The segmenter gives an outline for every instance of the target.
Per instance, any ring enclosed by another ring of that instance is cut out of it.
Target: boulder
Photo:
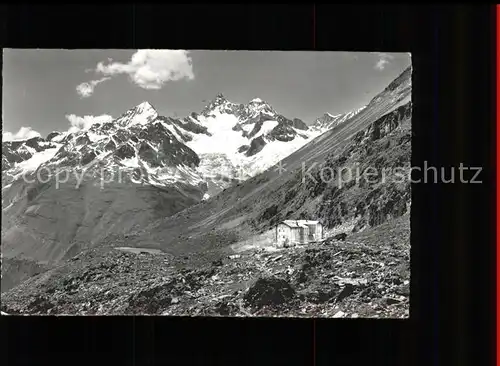
[[[347,234],[345,233],[340,233],[336,235],[333,238],[336,240],[345,241],[345,240],[347,236]]]
[[[244,297],[245,302],[250,306],[258,308],[265,306],[274,306],[283,304],[291,300],[296,294],[295,290],[291,287],[289,283],[283,279],[272,277],[258,279],[252,287],[250,287]]]

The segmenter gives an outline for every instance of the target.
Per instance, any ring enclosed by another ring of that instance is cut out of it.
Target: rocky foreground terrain
[[[248,316],[321,317],[353,318],[358,317],[404,318],[409,316],[410,268],[410,226],[409,213],[399,218],[359,233],[349,234],[344,241],[329,238],[323,242],[283,249],[268,247],[231,254],[218,251],[181,257],[172,256],[158,251],[120,248],[96,248],[79,254],[66,263],[29,279],[2,296],[1,311],[11,315],[18,314],[98,315],[102,314],[125,315]]]
[[[54,183],[28,186],[18,179],[12,180],[2,192],[2,288],[1,311],[10,314],[139,314],[189,316],[387,317],[409,317],[411,184],[408,179],[411,162],[411,68],[408,68],[354,116],[314,138],[263,172],[240,182],[226,182],[228,186],[214,195],[207,194],[199,184],[203,171],[221,174],[220,165],[231,171],[231,164],[222,155],[201,149],[231,141],[235,133],[251,145],[261,137],[254,133],[268,133],[269,143],[250,157],[243,149],[240,153],[257,163],[259,153],[275,159],[276,155],[266,152],[269,147],[302,139],[303,124],[276,115],[276,127],[262,112],[274,113],[266,103],[257,99],[249,102],[251,114],[220,96],[202,114],[172,125],[165,123],[148,103],[139,106],[122,115],[116,124],[94,126],[92,131],[54,141],[65,144],[61,149],[93,150],[96,163],[75,190],[75,177],[59,187]],[[285,219],[318,219],[325,229],[326,241],[298,247],[275,249],[272,234],[276,224]],[[90,174],[100,167],[129,166],[133,171],[139,161],[179,168],[181,176],[147,174],[142,185],[117,182],[100,187],[98,175]],[[134,137],[142,139],[141,147],[155,141],[153,150],[171,146],[167,154],[149,154],[146,148],[134,151],[136,160],[120,149],[104,154],[110,138],[123,142],[134,141]],[[15,178],[19,168],[34,168],[27,161],[39,156],[33,147],[26,144],[15,147],[16,155],[31,158],[6,170],[3,178]],[[152,176],[163,177],[163,186],[156,186],[149,181]],[[183,138],[177,131],[180,125],[191,138]],[[207,131],[195,127],[195,120],[208,127]],[[77,153],[63,156],[52,163],[59,162]]]

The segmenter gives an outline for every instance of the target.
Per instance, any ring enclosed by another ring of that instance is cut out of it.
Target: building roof
[[[303,228],[307,228],[307,225],[314,225],[319,224],[319,221],[307,220],[285,220],[281,222],[281,223],[286,225],[292,228],[303,227]]]

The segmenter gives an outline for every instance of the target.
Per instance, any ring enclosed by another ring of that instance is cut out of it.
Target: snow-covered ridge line
[[[318,131],[320,134],[335,127],[343,123],[352,118],[364,110],[366,106],[361,107],[346,113],[333,115],[330,113],[326,113],[320,117],[316,119],[314,123],[310,126],[313,131]]]
[[[47,142],[59,146],[56,150],[47,149],[40,154],[26,146],[33,157],[17,165],[17,173],[36,169],[44,164],[53,167],[70,164],[73,168],[83,167],[91,162],[104,160],[104,166],[129,169],[143,169],[149,176],[148,180],[149,184],[170,184],[179,180],[198,185],[201,180],[220,175],[228,177],[229,181],[215,184],[222,187],[231,184],[232,179],[244,180],[267,169],[306,144],[319,134],[319,129],[312,128],[299,119],[285,117],[279,113],[263,99],[256,97],[245,104],[234,103],[226,99],[222,94],[218,94],[199,114],[194,112],[183,118],[162,117],[150,102],[144,101],[124,113],[111,121],[99,121],[85,129],[69,132],[51,132],[47,137]],[[200,161],[197,168],[192,165],[195,159],[193,156],[184,162],[187,157],[185,149],[193,151]],[[334,116],[327,114],[329,119],[340,118],[348,118],[350,114]],[[233,175],[239,171],[245,172],[237,176]]]

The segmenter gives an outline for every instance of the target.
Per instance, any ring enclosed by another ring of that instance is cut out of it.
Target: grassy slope
[[[102,190],[98,181],[87,179],[76,189],[76,181],[71,180],[57,187],[54,181],[44,184],[29,185],[23,182],[19,192],[20,199],[6,212],[2,212],[2,254],[6,257],[22,257],[39,261],[56,261],[73,256],[81,250],[100,244],[105,240],[132,229],[137,226],[142,227],[156,218],[168,216],[198,202],[201,197],[201,191],[192,187],[176,188],[161,188],[133,184],[107,183]]]

